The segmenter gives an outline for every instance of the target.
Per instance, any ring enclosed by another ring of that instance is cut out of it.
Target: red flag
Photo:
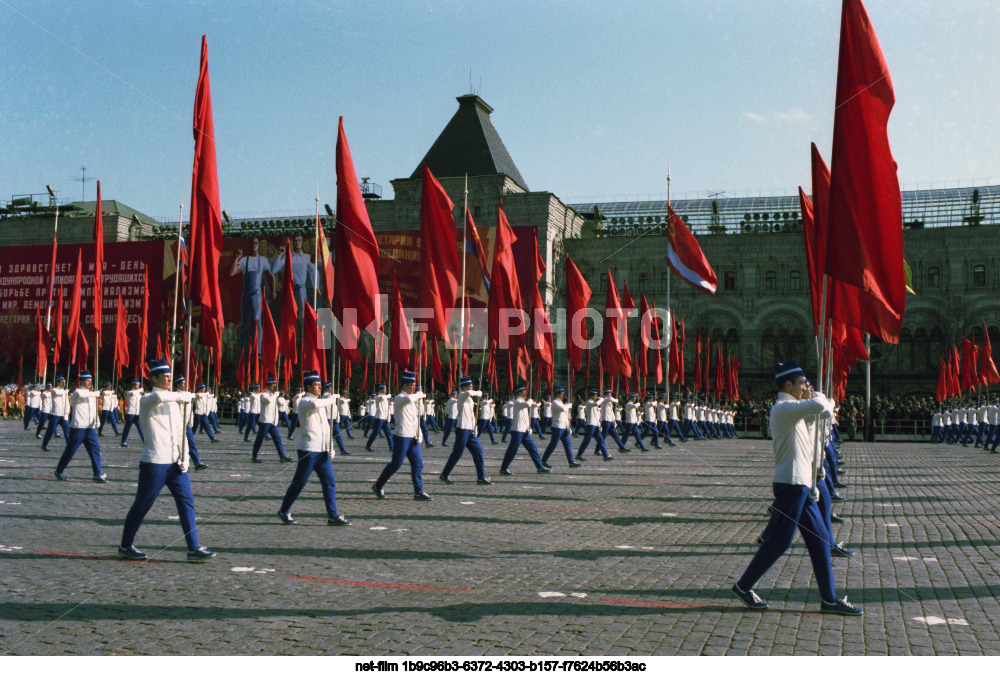
[[[377,276],[379,252],[354,168],[341,117],[339,121],[338,139],[336,151],[337,195],[337,226],[335,230],[335,285],[338,291],[335,297],[335,315],[340,322],[344,324],[345,301],[351,302],[350,308],[357,308],[357,324],[364,329],[380,316],[378,281]]]
[[[286,367],[286,372],[290,372],[292,365],[298,362],[297,356],[298,352],[297,348],[296,327],[298,312],[297,302],[295,297],[293,268],[291,258],[291,247],[290,243],[286,237],[285,268],[285,274],[281,313],[281,328],[278,343],[278,353],[284,356],[284,363]]]
[[[466,248],[465,252],[474,256],[480,268],[481,277],[485,288],[488,292],[490,287],[489,276],[490,270],[488,267],[485,252],[471,213],[467,208],[466,211],[465,230]]]
[[[420,297],[424,307],[432,308],[434,312],[428,323],[428,332],[448,344],[447,326],[455,304],[458,281],[461,269],[456,245],[457,229],[453,213],[454,204],[425,163],[423,170],[421,210],[421,260]]]
[[[390,344],[390,361],[404,368],[409,364],[409,353],[412,347],[412,341],[408,324],[403,309],[401,295],[398,287],[395,270],[393,276],[391,306],[392,329]]]
[[[655,321],[655,317],[650,314],[650,309],[644,293],[640,294],[640,337],[637,347],[636,369],[642,377],[642,389],[645,390],[645,382],[648,376],[648,352],[651,332],[656,329],[652,325]],[[645,319],[649,315],[649,320]]]
[[[46,369],[48,354],[50,346],[50,336],[40,315],[40,308],[36,305],[36,337],[37,371],[39,378],[44,378]]]
[[[654,350],[654,365],[655,380],[657,384],[663,383],[663,369],[662,346]],[[661,329],[661,321],[654,316],[650,322],[653,338],[659,343],[662,334]],[[652,309],[655,311],[655,301]]]
[[[221,350],[221,328],[224,324],[218,274],[218,264],[222,249],[221,213],[215,145],[215,138],[210,89],[206,38],[203,34],[199,76],[195,100],[193,129],[195,144],[192,178],[192,190],[190,214],[190,276],[188,296],[202,305],[202,322],[199,337],[200,344]]]
[[[76,268],[76,272],[73,289],[67,328],[67,335],[70,345],[70,360],[71,364],[76,364],[77,360],[77,347],[79,342],[78,337],[81,332],[80,326],[80,322],[82,286],[82,249],[78,249],[78,258]],[[87,363],[85,358],[82,363]]]
[[[319,243],[319,249],[317,257],[318,263],[322,269],[322,278],[324,282],[326,298],[328,306],[333,306],[333,294],[335,286],[335,273],[327,237],[323,230],[319,216],[317,215],[316,227],[317,229],[316,238]]]
[[[623,284],[623,290],[621,298],[622,302],[622,308],[624,313],[623,320],[625,327],[625,333],[622,339],[625,359],[631,371],[633,364],[631,353],[627,325],[628,327],[628,318],[635,313],[636,306],[627,286],[627,280]]]
[[[684,348],[686,337],[684,319],[682,316],[681,320],[681,324],[679,340],[679,353],[678,360],[679,382],[682,387],[685,381],[685,371]]]
[[[60,353],[62,342],[63,308],[64,299],[63,286],[60,284],[55,317],[53,338],[54,360],[54,368],[58,367]]]
[[[438,345],[438,340],[435,336],[432,342],[430,363],[432,380],[438,383],[443,383],[442,368]]]
[[[670,376],[669,381],[670,384],[675,384],[679,381],[680,375],[679,368],[680,355],[678,348],[678,338],[676,324],[671,316],[670,326],[671,336],[669,348],[668,359]]]
[[[315,310],[310,304],[306,302],[304,315],[302,360],[301,365],[302,371],[315,370],[322,374],[326,372],[325,349],[320,348],[320,337],[317,314]]]
[[[580,343],[586,338],[584,314],[592,294],[591,289],[567,252],[566,256],[567,330],[567,350],[571,373],[578,371],[582,365],[583,348]]]
[[[951,396],[961,396],[963,387],[961,385],[960,359],[957,346],[953,344],[951,356]]]
[[[549,346],[548,338],[551,334],[551,327],[548,320],[538,285],[541,281],[546,269],[545,264],[538,249],[537,229],[534,234],[535,242],[535,268],[533,277],[535,282],[530,290],[529,299],[531,310],[531,329],[532,333],[531,350],[531,356],[539,362],[552,365],[554,356]]]
[[[165,355],[164,347],[163,346],[162,335],[158,334],[157,337],[157,348],[156,355],[157,353],[156,359],[163,359]]]
[[[711,382],[710,374],[711,370],[711,362],[712,354],[710,346],[711,346],[711,334],[706,332],[705,363],[703,371],[703,389],[706,395],[710,394]]]
[[[245,374],[245,370],[246,348],[245,347],[240,352],[239,360],[236,373],[236,381],[238,389],[243,389],[246,383]]]
[[[118,295],[118,307],[116,327],[115,346],[115,363],[117,378],[121,378],[122,368],[129,366],[128,340],[126,332],[127,326],[127,312],[124,304],[121,299],[121,293],[119,290]]]
[[[943,355],[939,361],[939,374],[936,391],[936,401],[941,402],[947,398],[947,383],[946,381],[947,369]]]
[[[89,344],[85,337],[83,330],[78,330],[77,333],[79,359],[80,363],[85,365],[88,360]]]
[[[269,375],[277,376],[277,358],[279,350],[279,337],[268,304],[262,297],[261,302],[262,330],[262,362],[265,378]]]
[[[609,268],[607,275],[607,285],[604,330],[601,348],[602,363],[606,372],[612,377],[623,374],[628,378],[631,374],[631,369],[626,356],[627,346],[623,346],[624,337],[619,335],[619,327],[624,320],[624,312]]]
[[[826,258],[827,275],[860,288],[861,315],[858,322],[844,320],[890,343],[898,343],[906,299],[903,254],[901,197],[895,164],[887,136],[887,121],[895,100],[890,74],[869,17],[860,0],[844,0],[843,4],[834,129],[829,210],[829,239]]]
[[[962,343],[960,370],[960,390],[963,391],[974,388],[973,377],[973,364],[972,345],[968,338],[963,338]]]
[[[715,391],[716,398],[721,398],[725,393],[725,385],[724,362],[721,345],[717,345],[716,360]]]
[[[95,264],[94,287],[94,321],[96,338],[95,345],[98,349],[101,345],[102,321],[103,289],[103,228],[100,179],[97,183],[97,198],[95,210],[94,236],[95,242]]]
[[[701,345],[700,326],[696,326],[696,332],[697,340],[696,344],[695,365],[695,378],[694,387],[695,391],[701,390],[703,385],[702,369],[701,364]]]
[[[137,378],[140,377],[140,371],[142,377],[148,377],[149,368],[145,358],[148,339],[148,315],[149,299],[148,276],[148,268],[144,268],[144,286],[142,319],[139,325],[139,333],[136,348],[137,354],[134,366],[134,371]]]
[[[489,338],[498,342],[501,348],[513,350],[525,344],[524,332],[514,335],[510,334],[505,317],[507,312],[522,310],[521,293],[515,269],[512,247],[515,237],[503,210],[501,201],[498,211],[498,218],[495,236],[493,264],[491,269],[490,292],[488,310],[488,326]]]
[[[990,339],[985,322],[983,320],[983,342],[980,348],[978,370],[981,377],[985,380],[982,384],[987,384],[1000,383],[1000,375],[992,358],[992,349]]]
[[[694,288],[709,294],[715,294],[717,287],[717,278],[712,268],[693,235],[679,216],[668,205],[668,265],[679,277]]]

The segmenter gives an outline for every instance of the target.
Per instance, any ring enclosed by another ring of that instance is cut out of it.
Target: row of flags
[[[984,321],[982,327],[982,342],[978,344],[966,337],[961,340],[961,353],[955,344],[941,356],[939,368],[939,377],[936,392],[936,401],[942,402],[950,398],[962,396],[964,392],[974,391],[980,387],[1000,383],[1000,375],[992,358],[992,350],[990,338]]]

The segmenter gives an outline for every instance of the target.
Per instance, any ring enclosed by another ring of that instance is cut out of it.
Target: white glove
[[[810,493],[809,497],[809,501],[815,503],[819,501],[820,495],[819,489],[817,487],[813,487]]]

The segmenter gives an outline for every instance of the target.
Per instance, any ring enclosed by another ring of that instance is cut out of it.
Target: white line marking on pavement
[[[538,593],[538,595],[543,598],[565,597],[565,593],[554,591],[543,591]]]
[[[368,528],[373,531],[379,531],[386,530],[389,528],[382,526],[373,526],[373,527]]]
[[[474,505],[475,503],[476,502],[468,501],[463,501],[459,503],[462,505]]]
[[[953,625],[969,626],[970,625],[967,620],[963,619],[949,618],[945,618],[934,616],[920,616],[916,617],[912,617],[912,620],[923,623],[929,626],[936,625],[942,625],[946,624]]]

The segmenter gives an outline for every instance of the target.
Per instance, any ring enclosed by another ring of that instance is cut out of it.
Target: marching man
[[[415,390],[415,374],[409,371],[404,371],[401,375],[402,390],[393,400],[394,415],[396,422],[396,430],[391,436],[393,456],[373,486],[373,490],[379,499],[386,499],[383,487],[402,465],[405,457],[410,463],[415,500],[428,501],[434,499],[423,490],[422,471],[423,466],[419,440],[420,427],[418,417],[422,408],[422,400],[425,396],[424,392]]]

